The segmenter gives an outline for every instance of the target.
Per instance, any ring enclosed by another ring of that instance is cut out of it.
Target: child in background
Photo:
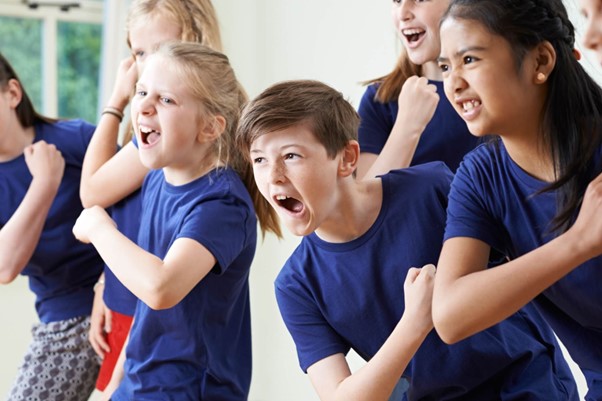
[[[602,0],[579,0],[582,14],[586,17],[587,23],[584,36],[583,37],[583,44],[588,48],[596,52],[600,64],[602,65]]]
[[[465,123],[457,114],[444,95],[441,72],[436,61],[440,51],[439,21],[449,4],[449,0],[416,1],[412,0],[393,0],[392,5],[392,16],[393,24],[402,41],[404,48],[393,71],[385,76],[369,81],[369,85],[361,100],[358,110],[361,120],[359,131],[359,140],[362,151],[358,165],[358,177],[373,177],[395,168],[400,168],[432,161],[444,161],[454,172],[465,153],[476,147],[477,139],[470,134]]]
[[[5,284],[12,282],[20,273],[28,277],[30,288],[36,296],[36,309],[40,322],[31,329],[33,338],[8,397],[11,401],[22,400],[43,401],[56,399],[87,400],[93,389],[99,363],[86,337],[90,322],[89,317],[93,300],[93,286],[102,270],[102,260],[91,246],[78,243],[69,233],[83,207],[78,196],[82,163],[87,146],[95,127],[81,120],[59,121],[47,118],[37,113],[14,70],[4,56],[0,55],[0,172],[0,283]],[[5,322],[5,330],[11,323]]]
[[[403,375],[409,381],[408,400],[577,400],[576,385],[550,329],[522,311],[491,329],[453,346],[445,345],[431,328],[431,293],[435,267],[411,268],[435,262],[439,255],[445,222],[446,199],[452,175],[444,163],[436,162],[391,172],[380,177],[361,180],[354,177],[360,150],[356,140],[359,118],[350,104],[335,90],[316,81],[294,81],[277,84],[265,90],[244,109],[237,133],[237,144],[251,159],[258,187],[292,233],[304,237],[275,280],[276,296],[283,319],[296,345],[301,367],[308,375],[321,400],[388,400]],[[368,363],[352,375],[344,357],[351,347]],[[391,399],[402,400],[398,392]]]
[[[251,376],[251,349],[248,275],[256,244],[256,217],[252,200],[260,198],[249,171],[250,167],[239,156],[232,145],[240,110],[246,98],[225,56],[197,43],[172,43],[163,46],[149,57],[138,81],[132,104],[132,121],[142,164],[151,171],[146,175],[142,189],[142,211],[138,245],[119,232],[106,212],[98,206],[84,210],[73,229],[76,238],[93,244],[121,282],[139,298],[126,350],[125,375],[114,393],[119,364],[105,393],[114,401],[146,399],[205,400],[247,400]],[[263,214],[258,217],[264,229],[277,230]],[[237,172],[248,179],[244,184],[237,173]]]
[[[103,113],[84,160],[81,189],[82,202],[87,208],[97,204],[108,208],[116,199],[103,199],[107,194],[106,185],[114,186],[127,182],[123,177],[123,171],[136,171],[136,176],[141,178],[127,192],[134,191],[125,199],[112,206],[112,217],[120,231],[135,242],[140,222],[140,203],[139,188],[147,168],[140,164],[137,151],[133,145],[128,145],[132,137],[131,123],[128,124],[122,141],[130,158],[130,165],[127,169],[114,171],[103,166],[115,155],[120,123],[123,117],[123,112],[130,100],[136,80],[147,56],[161,43],[172,40],[198,42],[221,51],[221,40],[215,12],[210,0],[135,0],[130,7],[127,19],[127,40],[133,56],[123,60],[119,68],[113,92]],[[89,339],[97,353],[103,360],[96,385],[97,389],[103,391],[110,380],[114,367],[130,328],[137,299],[115,276],[108,267],[95,287],[95,298],[89,335]]]
[[[601,232],[602,148],[602,90],[582,68],[574,51],[574,30],[561,0],[535,1],[513,0],[454,0],[442,23],[442,52],[439,63],[443,71],[446,94],[475,136],[497,133],[500,138],[469,153],[455,176],[450,193],[445,241],[438,266],[433,305],[434,326],[446,342],[457,342],[502,321],[532,300],[583,371],[589,387],[586,400],[602,400],[602,236]],[[504,252],[509,261],[498,268],[487,268],[487,257],[491,248]]]

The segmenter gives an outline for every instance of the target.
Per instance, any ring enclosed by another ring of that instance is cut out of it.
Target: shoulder
[[[383,176],[383,181],[394,187],[401,187],[406,192],[409,190],[415,191],[421,188],[439,188],[447,192],[453,177],[453,174],[447,165],[440,161],[436,161],[413,166],[406,168],[394,170]]]
[[[52,123],[40,122],[35,125],[36,137],[47,142],[56,144],[57,147],[86,148],[90,141],[96,127],[93,125],[81,119],[73,120],[62,120]]]

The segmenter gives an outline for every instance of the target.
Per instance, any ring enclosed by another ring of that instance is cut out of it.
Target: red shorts
[[[107,341],[110,348],[110,352],[106,353],[103,361],[100,370],[96,383],[96,388],[101,391],[104,391],[110,381],[114,369],[119,356],[129,332],[132,323],[133,317],[125,315],[112,311],[112,323],[111,332],[107,334]]]

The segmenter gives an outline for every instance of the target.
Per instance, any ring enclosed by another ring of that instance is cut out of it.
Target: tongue
[[[148,144],[152,145],[153,144],[157,142],[159,140],[160,134],[156,132],[153,132],[149,134],[146,139]]]

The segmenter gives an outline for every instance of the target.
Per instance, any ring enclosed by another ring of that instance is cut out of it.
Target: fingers
[[[110,352],[110,348],[105,336],[102,330],[98,330],[98,326],[96,327],[91,327],[89,333],[88,337],[91,344],[94,350],[101,359],[104,359],[105,353]]]
[[[428,264],[421,268],[417,268],[413,267],[408,270],[406,277],[405,284],[412,284],[421,277],[426,279],[428,278],[432,278],[434,279],[436,271],[436,267],[432,264]]]

